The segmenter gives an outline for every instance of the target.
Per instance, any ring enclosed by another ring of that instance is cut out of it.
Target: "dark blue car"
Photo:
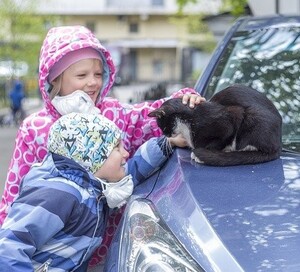
[[[279,16],[265,18],[245,17],[236,21],[215,50],[207,67],[198,81],[195,88],[208,99],[215,93],[228,86],[237,83],[248,85],[266,94],[275,104],[283,118],[283,128],[282,135],[283,149],[280,159],[261,164],[225,167],[214,167],[198,164],[191,160],[189,149],[178,149],[164,167],[143,184],[137,187],[126,207],[125,213],[109,252],[106,267],[106,271],[138,271],[149,272],[174,271],[178,272],[197,271],[223,271],[227,272],[242,271],[300,271],[300,44],[300,17],[286,17]]]

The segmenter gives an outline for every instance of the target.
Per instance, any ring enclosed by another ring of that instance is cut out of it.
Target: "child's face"
[[[103,84],[103,69],[101,61],[96,59],[85,59],[77,62],[73,64],[64,71],[62,75],[61,82],[61,86],[60,90],[59,95],[64,96],[72,93],[76,90],[81,90],[87,93],[95,103]]]
[[[129,154],[125,149],[121,141],[118,146],[115,147],[107,159],[101,167],[94,175],[99,178],[103,179],[109,182],[117,182],[124,178],[126,174],[125,169],[126,159],[128,158]]]

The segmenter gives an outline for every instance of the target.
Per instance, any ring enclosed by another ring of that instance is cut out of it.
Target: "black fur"
[[[282,119],[279,113],[271,101],[263,94],[249,87],[241,85],[235,85],[226,88],[213,96],[209,101],[201,103],[193,109],[182,103],[181,98],[176,98],[168,100],[159,108],[149,113],[149,117],[156,117],[158,125],[166,136],[182,133],[187,139],[193,151],[192,158],[201,163],[216,166],[225,166],[260,163],[270,161],[279,158],[281,150],[281,135]],[[179,123],[187,125],[187,130],[178,127]]]

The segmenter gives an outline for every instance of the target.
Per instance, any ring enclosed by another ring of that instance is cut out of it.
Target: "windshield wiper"
[[[290,149],[284,148],[282,148],[281,151],[282,152],[294,154],[299,154],[299,151],[295,151]]]

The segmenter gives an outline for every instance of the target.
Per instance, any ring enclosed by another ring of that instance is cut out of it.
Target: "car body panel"
[[[172,156],[162,168],[143,183],[136,187],[124,213],[129,214],[131,203],[136,200],[147,199],[152,203],[156,212],[165,223],[169,230],[198,264],[206,271],[300,271],[300,151],[299,103],[300,97],[300,77],[299,60],[294,64],[288,63],[287,69],[294,68],[294,75],[282,69],[278,75],[279,81],[274,83],[277,87],[272,90],[267,90],[269,96],[279,109],[283,104],[284,108],[280,113],[287,118],[283,118],[283,151],[279,159],[261,164],[232,166],[228,167],[214,167],[195,163],[191,158],[191,150],[177,148]],[[297,36],[290,44],[295,52],[300,55],[300,39],[297,35],[300,28],[300,16],[294,16],[288,17],[278,16],[264,18],[250,17],[238,19],[229,30],[217,47],[212,56],[210,61],[195,86],[196,90],[208,99],[223,84],[213,83],[214,77],[221,81],[223,67],[221,62],[230,55],[225,53],[229,45],[233,45],[243,38],[243,32],[248,33],[252,31],[264,29],[267,34],[272,38],[272,30],[276,31],[284,26],[284,33],[291,33],[291,37]],[[107,263],[108,271],[116,271],[120,258],[120,250],[123,246],[122,221],[110,249]],[[236,80],[229,77],[234,83],[247,84],[242,76]],[[293,76],[291,86],[283,77],[289,75]],[[258,84],[264,92],[264,85],[259,83],[259,74],[255,74]],[[264,67],[272,68],[272,62],[268,62]],[[247,56],[242,59],[247,65]],[[276,45],[280,46],[281,41],[277,41]],[[288,99],[286,102],[279,99]],[[220,68],[221,72],[215,73]]]
[[[226,263],[229,257],[223,250],[228,250],[239,262],[244,271],[294,271],[292,267],[300,267],[299,253],[300,249],[300,237],[299,232],[300,218],[299,214],[300,192],[300,181],[299,174],[300,164],[299,155],[284,156],[277,160],[262,164],[241,166],[221,167],[214,167],[197,164],[192,161],[188,150],[179,149],[167,165],[161,172],[153,193],[148,196],[155,206],[157,210],[175,235],[183,244],[191,246],[187,249],[194,258],[203,264],[203,258],[199,250],[205,250],[205,239],[210,248],[215,250],[211,254],[211,260],[222,260]],[[220,239],[216,238],[211,232],[209,224]],[[148,182],[153,182],[157,177],[153,176]],[[202,211],[206,219],[201,217]],[[210,252],[206,252],[207,257]]]

